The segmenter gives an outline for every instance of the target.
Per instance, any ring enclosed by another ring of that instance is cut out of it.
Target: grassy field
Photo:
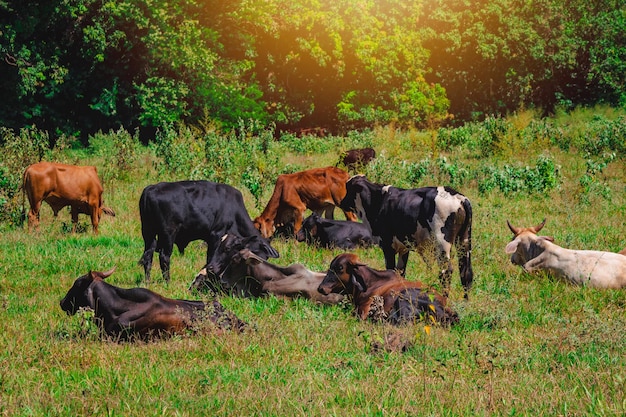
[[[0,234],[0,414],[7,416],[145,415],[218,416],[247,415],[270,416],[321,415],[325,416],[484,415],[616,416],[626,414],[626,292],[576,288],[547,276],[530,276],[511,264],[503,250],[511,235],[505,220],[522,227],[548,220],[543,232],[565,247],[617,251],[626,246],[626,171],[619,155],[594,172],[589,166],[595,159],[575,148],[566,149],[537,135],[530,139],[502,138],[492,153],[470,146],[437,147],[428,133],[380,129],[365,137],[328,139],[333,146],[286,151],[280,155],[280,164],[308,168],[335,163],[339,148],[364,140],[376,147],[380,160],[366,171],[373,179],[407,185],[406,171],[413,163],[445,156],[445,163],[430,166],[418,185],[450,181],[472,201],[474,210],[473,257],[475,280],[469,301],[464,301],[456,264],[450,303],[460,314],[460,324],[450,329],[412,325],[398,327],[356,320],[347,306],[319,306],[303,300],[220,298],[223,304],[254,325],[253,332],[219,334],[213,330],[151,342],[121,343],[101,339],[88,314],[67,317],[58,304],[75,279],[89,270],[118,269],[108,281],[122,287],[142,285],[143,270],[136,264],[143,251],[137,202],[144,186],[161,180],[185,178],[184,174],[164,174],[155,163],[154,148],[139,148],[137,160],[126,176],[114,176],[106,155],[67,152],[64,156],[71,162],[96,164],[105,182],[105,203],[117,211],[116,218],[103,217],[98,237],[89,233],[85,217],[80,217],[87,232],[69,233],[70,215],[64,210],[55,220],[48,206],[43,208],[41,231],[31,234],[24,228],[3,227]],[[541,154],[555,163],[559,183],[541,192],[484,190],[473,173],[490,164],[499,169],[533,167]],[[172,282],[162,282],[156,261],[151,289],[170,297],[198,299],[207,295],[188,293],[187,287],[204,262],[205,246],[194,241],[182,256],[175,250],[172,260]],[[311,269],[324,271],[340,250],[316,249],[289,239],[272,242],[281,255],[276,264],[302,263]],[[437,270],[412,255],[406,277],[437,285]],[[356,250],[371,267],[384,267],[380,248]],[[396,337],[410,346],[404,353],[385,348],[384,340]],[[261,211],[250,192],[242,188],[251,216]],[[259,200],[265,204],[273,188],[263,187]],[[460,179],[448,168],[452,165],[469,174]],[[565,121],[571,129],[576,118]]]

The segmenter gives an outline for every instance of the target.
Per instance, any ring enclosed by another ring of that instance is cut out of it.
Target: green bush
[[[134,136],[121,127],[118,131],[111,131],[108,133],[99,132],[89,138],[89,148],[95,155],[104,157],[108,163],[102,166],[99,171],[99,174],[103,180],[114,179],[127,178],[129,174],[134,168],[138,159],[139,143],[138,134]]]
[[[480,193],[487,193],[497,189],[505,194],[517,193],[519,192],[536,193],[552,189],[557,187],[559,183],[559,167],[549,156],[541,155],[538,159],[535,167],[517,167],[509,165],[505,165],[500,169],[490,166],[485,167],[478,172],[478,189]]]
[[[33,127],[21,129],[17,135],[12,129],[0,128],[2,158],[0,162],[0,222],[6,222],[12,225],[22,224],[23,220],[21,201],[18,197],[22,184],[23,173],[28,166],[44,159],[49,151],[49,134]]]

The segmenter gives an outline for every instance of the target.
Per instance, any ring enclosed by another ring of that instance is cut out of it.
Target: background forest
[[[321,127],[337,134],[356,128],[383,125],[426,127],[480,120],[489,115],[502,115],[523,108],[537,108],[548,114],[555,109],[597,104],[624,105],[626,101],[626,9],[623,0],[504,0],[482,1],[458,0],[318,0],[269,0],[263,1],[167,0],[110,1],[106,0],[55,0],[43,2],[0,0],[0,46],[2,55],[0,85],[0,124],[11,129],[33,126],[50,133],[52,140],[60,135],[78,136],[86,144],[88,135],[121,127],[131,132],[138,131],[145,142],[159,129],[179,122],[230,130],[242,120],[256,120],[260,126],[276,125],[277,131]]]

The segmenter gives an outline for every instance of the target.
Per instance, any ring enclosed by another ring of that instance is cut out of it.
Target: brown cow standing
[[[273,194],[261,215],[254,219],[254,225],[261,233],[263,237],[268,238],[274,234],[277,226],[294,223],[294,233],[298,233],[303,221],[304,213],[307,208],[318,214],[325,213],[326,218],[333,218],[334,207],[338,205],[346,194],[346,183],[350,176],[347,172],[335,167],[326,167],[307,170],[290,174],[283,174],[278,176]],[[356,221],[355,213],[343,210],[347,220]]]
[[[29,229],[38,229],[39,223],[39,213],[42,201],[46,201],[52,208],[55,217],[64,206],[70,206],[73,225],[73,232],[75,232],[79,213],[90,215],[94,233],[98,234],[98,226],[100,218],[103,212],[108,215],[115,216],[114,210],[104,206],[102,198],[103,189],[95,166],[77,166],[58,163],[44,162],[39,162],[28,167],[24,173],[23,184],[24,193],[28,196],[30,207],[28,218]]]

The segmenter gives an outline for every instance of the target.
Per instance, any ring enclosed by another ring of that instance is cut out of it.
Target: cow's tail
[[[472,208],[469,199],[464,198],[461,203],[465,212],[465,217],[456,239],[457,254],[459,258],[459,270],[462,286],[463,284],[466,300],[468,297],[470,288],[471,288],[473,280],[473,272],[471,262],[471,258],[472,244],[471,240],[472,224]]]
[[[28,169],[26,169],[23,175],[22,181],[21,185],[20,190],[22,194],[22,204],[20,218],[20,225],[23,225],[26,220],[26,211],[25,207],[26,191],[26,183],[28,175]]]
[[[102,211],[103,213],[113,217],[115,217],[116,214],[115,214],[114,210],[108,207],[104,206],[102,206]]]

